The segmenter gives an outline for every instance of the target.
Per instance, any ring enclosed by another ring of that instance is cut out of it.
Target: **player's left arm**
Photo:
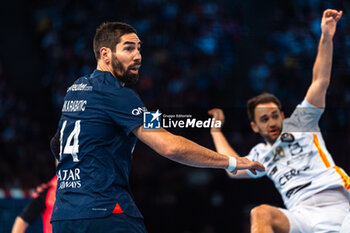
[[[54,135],[50,141],[50,147],[51,151],[55,158],[55,164],[57,167],[59,157],[60,147],[60,131],[58,130],[55,135]]]
[[[55,134],[50,141],[50,148],[52,153],[55,157],[57,159],[59,158],[60,146],[60,131],[58,130]]]
[[[307,102],[319,108],[325,108],[325,100],[327,89],[329,85],[331,72],[333,52],[333,39],[336,29],[336,25],[342,16],[343,11],[328,9],[323,12],[323,15],[321,25],[322,32],[318,48],[318,52],[316,58],[313,69],[313,75],[312,82],[308,90],[305,98]]]

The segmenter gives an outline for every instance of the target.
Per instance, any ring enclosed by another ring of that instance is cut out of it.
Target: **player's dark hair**
[[[120,42],[120,39],[123,35],[133,33],[137,33],[135,29],[130,25],[125,23],[119,22],[104,22],[96,29],[96,33],[93,40],[93,47],[96,60],[100,60],[100,50],[102,47],[106,47],[111,49],[113,51],[115,50],[115,46]]]
[[[276,104],[280,111],[282,111],[282,106],[280,100],[274,95],[270,93],[265,92],[261,94],[250,99],[247,103],[247,111],[249,120],[255,122],[255,110],[256,106],[260,104],[271,103],[271,102]]]

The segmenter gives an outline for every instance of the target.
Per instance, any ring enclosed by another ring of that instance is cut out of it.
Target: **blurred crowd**
[[[174,112],[179,106],[189,112],[194,109],[205,111],[212,107],[221,107],[228,110],[225,130],[235,148],[244,155],[256,141],[257,137],[252,137],[245,112],[245,102],[251,97],[264,91],[272,92],[280,98],[288,115],[304,96],[312,78],[312,68],[321,31],[320,22],[323,10],[329,8],[342,9],[344,13],[334,39],[334,62],[332,80],[327,99],[327,115],[321,122],[328,144],[343,145],[330,151],[344,157],[338,160],[349,162],[340,165],[350,172],[349,159],[345,158],[346,143],[350,143],[349,119],[350,115],[350,83],[348,79],[350,70],[350,6],[344,1],[299,0],[289,1],[231,1],[191,0],[169,1],[160,0],[102,1],[93,0],[79,1],[39,1],[29,2],[31,33],[36,39],[36,50],[40,50],[41,85],[47,92],[55,116],[44,122],[29,112],[30,97],[23,98],[17,97],[14,88],[9,85],[5,66],[0,68],[0,188],[33,187],[41,182],[49,180],[54,173],[53,160],[49,151],[46,125],[56,126],[66,89],[80,76],[91,73],[95,68],[96,64],[92,48],[92,40],[96,27],[103,21],[124,21],[135,27],[143,43],[142,54],[143,58],[139,83],[134,88],[149,109],[172,108]],[[225,178],[221,173],[183,168],[163,159],[155,159],[154,153],[138,143],[133,173],[135,182],[135,196],[145,208],[152,208],[152,203],[144,204],[155,189],[161,192],[155,201],[164,205],[179,205],[181,198],[172,193],[190,189],[181,196],[195,188],[199,194],[207,187],[218,187],[201,197],[210,199],[209,206],[221,206],[226,195],[224,189],[219,187],[218,177]],[[189,136],[204,146],[212,147],[209,134],[202,133]],[[211,226],[204,226],[201,232],[214,232]],[[149,182],[140,186],[148,189],[139,188],[143,179]],[[168,186],[159,188],[160,183]],[[165,174],[159,178],[156,174]]]

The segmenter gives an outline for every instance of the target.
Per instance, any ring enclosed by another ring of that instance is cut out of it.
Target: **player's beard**
[[[117,58],[113,53],[112,56],[112,65],[113,71],[117,78],[123,83],[127,85],[135,84],[138,80],[139,76],[138,72],[137,74],[132,74],[130,71],[130,70],[133,66],[140,65],[138,62],[131,65],[126,69],[125,69],[123,65]]]

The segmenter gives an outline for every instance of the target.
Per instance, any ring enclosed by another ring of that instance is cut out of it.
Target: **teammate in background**
[[[333,44],[332,40],[336,30],[336,25],[343,12],[329,9],[324,11],[321,24],[322,32],[319,44],[317,57],[313,69],[313,78],[304,100],[297,107],[290,118],[284,119],[280,101],[274,95],[267,93],[261,94],[249,100],[247,105],[250,122],[252,130],[262,136],[266,143],[260,143],[253,148],[246,158],[260,162],[266,167],[266,171],[255,175],[248,171],[240,170],[235,175],[229,174],[233,178],[254,178],[266,175],[272,180],[280,193],[287,209],[278,208],[268,205],[261,205],[251,210],[251,233],[270,233],[274,232],[285,233],[339,232],[342,222],[349,210],[349,198],[350,180],[343,170],[335,165],[331,156],[327,150],[318,125],[319,120],[325,107],[326,92],[330,82],[330,78],[332,62]],[[212,128],[211,133],[216,149],[220,153],[239,158],[239,156],[229,144],[220,129]],[[225,121],[224,115],[221,109],[212,109],[208,113],[217,120]]]
[[[102,232],[146,232],[142,216],[132,198],[129,186],[129,175],[132,155],[137,138],[165,157],[180,163],[196,167],[226,169],[233,173],[241,169],[250,169],[252,173],[265,170],[259,162],[252,162],[245,158],[234,158],[214,152],[182,137],[174,135],[162,129],[148,131],[142,128],[143,120],[143,113],[146,109],[142,101],[131,89],[124,87],[124,84],[135,83],[138,79],[141,64],[140,41],[134,28],[127,24],[114,22],[102,24],[97,30],[94,39],[94,50],[98,68],[91,74],[80,78],[67,90],[57,133],[50,144],[54,147],[59,148],[57,158],[59,162],[57,168],[58,183],[55,204],[51,220],[54,233],[63,232],[91,232],[95,233]],[[160,114],[154,113],[152,118],[157,119]]]
[[[57,186],[57,176],[54,176],[49,183],[45,183],[38,187],[33,195],[33,198],[24,209],[20,215],[16,219],[14,224],[12,228],[12,233],[23,233],[27,230],[28,225],[33,223],[39,215],[41,215],[43,224],[43,233],[52,233],[52,226],[50,222],[51,215],[55,200],[55,194]]]

